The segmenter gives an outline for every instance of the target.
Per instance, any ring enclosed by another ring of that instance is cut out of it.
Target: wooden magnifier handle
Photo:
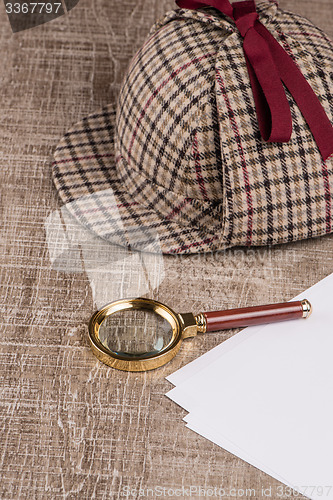
[[[298,301],[283,303],[228,310],[202,313],[205,319],[207,332],[219,331],[220,330],[264,324],[301,318],[306,318],[311,314],[312,308],[309,300]]]

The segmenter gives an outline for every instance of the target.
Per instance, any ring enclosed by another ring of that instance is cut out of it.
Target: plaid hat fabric
[[[133,59],[124,79],[116,108],[111,104],[81,121],[66,134],[56,149],[52,176],[62,199],[74,216],[100,236],[114,243],[156,251],[156,234],[163,253],[189,253],[213,251],[239,245],[270,245],[318,236],[332,232],[333,158],[323,161],[311,131],[291,95],[286,91],[293,119],[293,131],[289,143],[266,143],[261,137],[240,34],[231,20],[212,7],[198,10],[178,9],[170,12],[153,27],[146,42]],[[297,64],[318,97],[329,118],[333,123],[333,45],[324,33],[303,17],[279,9],[276,3],[264,2],[257,5],[259,18]]]

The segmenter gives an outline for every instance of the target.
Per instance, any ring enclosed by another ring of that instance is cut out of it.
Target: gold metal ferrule
[[[182,338],[184,339],[194,337],[198,334],[202,334],[206,333],[207,329],[207,324],[205,316],[201,313],[195,316],[191,313],[184,314],[178,314],[178,318],[180,323],[180,325],[182,332]]]
[[[302,301],[303,313],[303,318],[308,318],[312,313],[312,306],[310,302],[306,299]]]
[[[194,317],[197,325],[198,331],[198,333],[202,333],[202,334],[206,333],[207,329],[207,323],[204,314],[201,313]]]

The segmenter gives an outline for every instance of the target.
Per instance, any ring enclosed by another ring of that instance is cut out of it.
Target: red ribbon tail
[[[256,27],[257,31],[267,42],[279,72],[279,76],[293,97],[309,127],[317,144],[319,150],[324,161],[326,161],[333,153],[333,126],[328,117],[325,110],[322,105],[317,96],[296,64],[290,56],[285,51],[264,25],[258,23]]]
[[[260,132],[264,140],[268,142],[289,142],[292,131],[292,118],[290,108],[280,76],[267,43],[262,38],[255,28],[251,28],[245,36],[243,48],[246,56],[249,74],[255,100]]]

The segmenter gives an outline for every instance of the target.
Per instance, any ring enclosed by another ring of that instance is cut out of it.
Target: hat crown
[[[193,12],[191,22],[186,22],[173,12],[169,14],[167,21],[162,28],[156,27],[147,41],[131,62],[119,96],[117,116],[117,168],[129,189],[140,179],[146,179],[168,190],[199,200],[220,200],[223,195],[222,162],[219,126],[215,92],[215,62],[223,40],[228,33],[228,21],[217,19],[213,22],[205,21],[211,16],[198,12]],[[199,26],[197,18],[202,22]]]

